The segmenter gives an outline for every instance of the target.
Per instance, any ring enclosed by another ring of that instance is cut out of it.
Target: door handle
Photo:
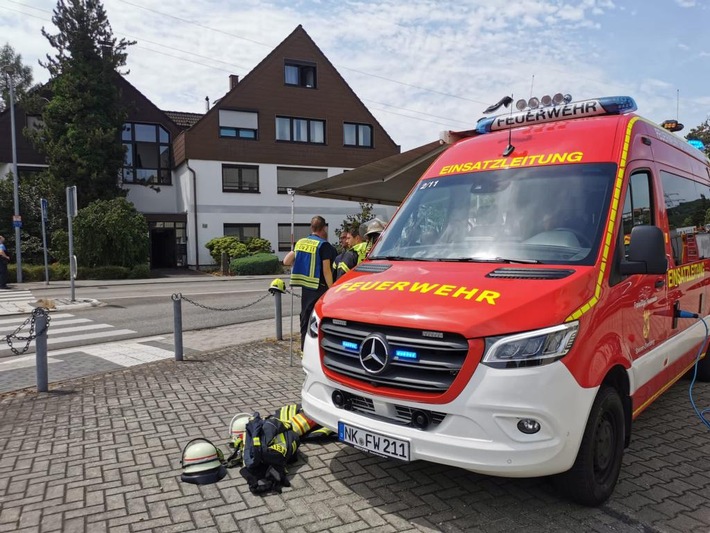
[[[657,279],[655,283],[655,288],[658,289],[662,288],[664,285],[665,284],[665,280],[663,279]]]

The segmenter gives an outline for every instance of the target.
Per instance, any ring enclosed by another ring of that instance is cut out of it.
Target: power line
[[[117,31],[115,34],[131,39],[161,47],[174,51],[245,70],[249,70],[242,66],[192,52],[175,48],[175,47]],[[380,102],[374,102],[376,104],[431,117],[449,121],[448,125],[444,123],[395,112],[387,109],[380,108],[377,110],[411,119],[447,126],[452,123],[464,124],[457,120]],[[188,24],[193,24],[211,31],[215,31],[233,37],[242,39],[268,47],[269,45],[197,23],[135,4],[126,0],[119,1],[159,15],[172,18]],[[212,69],[233,74],[233,70],[228,70],[189,59],[150,48],[137,43],[135,47],[161,55]],[[466,100],[477,103],[484,103],[477,101],[425,88],[357,70],[342,67],[357,73],[378,78],[396,83],[442,95]],[[45,22],[52,22],[45,18],[4,6],[0,6],[11,11],[41,20]],[[5,0],[11,3],[46,13],[52,13],[49,10],[28,5],[12,0]]]
[[[273,49],[274,46],[266,43],[244,37],[240,35],[215,28],[153,9],[141,5],[127,0],[118,0],[121,2],[147,11],[164,17],[168,17],[182,22],[200,27],[207,30],[223,34],[238,39],[250,42]],[[359,74],[376,78],[386,81],[421,90],[441,95],[484,105],[488,105],[488,103],[468,98],[461,96],[411,84],[397,80],[351,68],[344,66],[339,67]]]

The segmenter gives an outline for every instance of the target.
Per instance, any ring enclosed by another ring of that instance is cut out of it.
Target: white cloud
[[[349,0],[338,2],[267,0],[175,0],[169,5],[157,0],[103,0],[116,36],[128,35],[140,42],[129,50],[130,81],[162,109],[202,112],[208,95],[212,102],[228,90],[228,74],[246,75],[300,23],[398,144],[407,149],[434,140],[441,129],[464,129],[472,126],[484,108],[505,94],[528,98],[534,74],[534,93],[570,92],[576,99],[612,94],[631,94],[644,103],[642,113],[659,113],[668,88],[656,85],[634,74],[636,58],[628,59],[623,42],[614,43],[614,55],[609,56],[607,22],[624,8],[609,0],[473,0],[447,4],[445,10],[438,0]],[[36,66],[36,59],[51,50],[39,31],[43,24],[48,27],[54,0],[0,0],[0,34],[35,67],[35,78],[46,79],[46,73]],[[697,89],[696,99],[709,93]],[[676,48],[692,47],[689,40]],[[706,107],[697,111],[705,117]],[[658,81],[664,66],[659,65]]]

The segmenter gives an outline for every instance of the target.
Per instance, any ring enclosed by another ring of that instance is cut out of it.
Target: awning
[[[438,140],[414,149],[379,160],[357,168],[295,189],[297,194],[326,198],[398,206],[416,182],[439,154],[449,147]]]

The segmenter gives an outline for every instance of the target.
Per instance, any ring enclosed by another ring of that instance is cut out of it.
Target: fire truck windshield
[[[435,261],[478,261],[592,265],[605,227],[616,169],[615,163],[562,165],[468,173],[422,180],[390,223],[382,237],[370,255],[371,259]]]

